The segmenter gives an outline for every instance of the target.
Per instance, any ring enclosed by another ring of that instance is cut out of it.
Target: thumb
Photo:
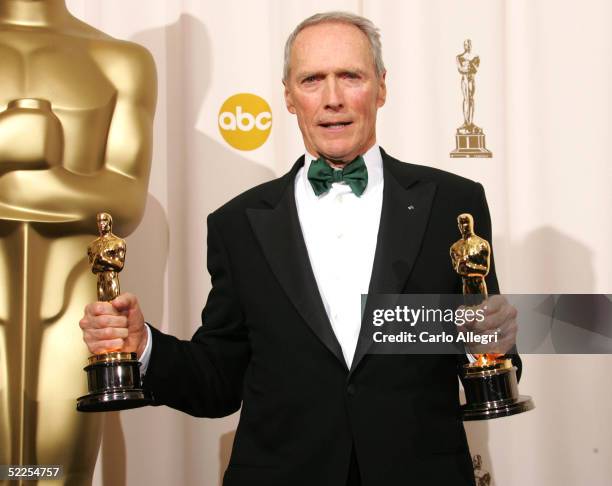
[[[111,303],[116,310],[120,312],[124,312],[136,307],[138,305],[136,297],[133,295],[128,293],[124,293],[115,298]]]

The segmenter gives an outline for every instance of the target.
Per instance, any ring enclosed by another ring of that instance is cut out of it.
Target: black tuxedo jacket
[[[298,220],[294,192],[294,177],[304,161],[301,157],[288,174],[243,193],[208,216],[208,267],[213,286],[202,314],[202,325],[188,342],[153,330],[152,352],[144,384],[157,405],[166,405],[195,416],[216,417],[228,415],[242,407],[230,462],[224,478],[224,486],[258,485],[269,486],[345,486],[352,447],[356,453],[363,485],[474,485],[472,465],[462,422],[459,417],[458,360],[456,356],[368,355],[368,341],[362,331],[351,368],[347,367],[318,292]],[[478,235],[491,240],[490,219],[482,185],[436,169],[399,162],[382,151],[384,168],[383,206],[369,293],[461,293],[461,280],[451,267],[449,248],[459,237],[456,218],[462,211],[473,214]],[[499,291],[493,264],[488,280],[490,293]],[[329,248],[341,255],[342,248]]]

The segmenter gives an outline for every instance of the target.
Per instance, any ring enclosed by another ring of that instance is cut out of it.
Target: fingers
[[[88,316],[116,315],[117,316],[121,314],[108,302],[96,302],[86,305],[84,312],[85,316]]]
[[[107,327],[105,328],[92,328],[84,329],[83,334],[83,340],[91,353],[98,354],[122,349],[128,336],[128,329],[124,327]]]
[[[84,316],[79,322],[81,329],[98,329],[110,327],[113,328],[127,328],[128,324],[128,321],[126,317],[122,315],[115,316],[111,315],[104,315],[100,316]]]
[[[479,305],[471,307],[467,306],[460,306],[464,311],[466,329],[476,332],[482,332],[496,328],[508,317],[502,311],[508,307],[512,307],[507,302],[505,298],[501,296],[496,295],[489,298]],[[467,311],[471,311],[470,315]]]
[[[486,300],[481,306],[484,310],[486,315],[492,315],[503,309],[505,306],[509,305],[505,297],[498,295],[493,295]]]
[[[87,331],[87,335],[91,338],[91,341],[99,341],[99,342],[116,339],[121,339],[122,341],[128,337],[128,328],[103,328],[101,329],[91,329]]]
[[[513,321],[515,321],[517,313],[515,308],[509,305],[507,308],[501,309],[494,314],[490,315],[485,314],[485,318],[482,322],[473,324],[473,330],[478,331],[488,331],[496,329],[504,329]]]
[[[138,307],[138,300],[136,296],[130,293],[123,293],[110,302],[112,306],[115,311],[120,313],[134,309]]]
[[[508,326],[516,325],[517,310],[514,306],[510,305],[504,297],[500,296],[494,296],[479,306],[484,312],[484,319],[473,319],[470,323],[469,329],[478,332],[484,332],[499,329],[508,330]]]
[[[484,344],[477,346],[480,353],[506,353],[515,345],[518,328],[516,320],[517,316],[517,310],[514,306],[510,305],[504,297],[500,296],[494,296],[482,305],[482,309],[485,310],[484,319],[471,321],[468,329],[477,334],[490,336],[488,344]]]
[[[482,322],[484,315],[484,310],[479,307],[481,306],[468,306],[462,305],[457,308],[458,314],[460,310],[461,320],[456,320],[456,324],[460,326],[466,330],[474,330],[477,323]]]
[[[98,354],[122,349],[129,333],[127,326],[127,318],[124,316],[85,316],[80,320],[79,325],[83,331],[83,339],[91,353]]]

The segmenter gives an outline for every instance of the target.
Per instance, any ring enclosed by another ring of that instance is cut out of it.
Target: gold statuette
[[[451,158],[466,157],[473,157],[490,158],[494,154],[485,147],[485,136],[482,129],[474,124],[474,114],[475,104],[474,100],[475,88],[475,77],[480,64],[480,57],[472,53],[472,46],[470,38],[464,41],[464,51],[456,56],[456,61],[458,70],[461,77],[461,89],[463,97],[463,113],[464,123],[456,130],[456,149],[450,153]]]
[[[463,295],[480,296],[483,301],[488,297],[487,287],[485,277],[489,274],[491,249],[488,241],[474,234],[474,226],[473,217],[466,213],[458,216],[458,224],[461,238],[451,246],[450,252],[453,268],[462,278]],[[478,364],[483,366],[494,362],[501,354],[475,354]]]
[[[126,248],[125,240],[118,237],[112,233],[112,218],[110,214],[106,213],[99,213],[97,216],[97,223],[100,236],[89,245],[88,250],[88,258],[93,272],[97,277],[97,295],[99,301],[111,301],[120,294],[119,273],[123,268],[125,260]]]
[[[81,397],[77,401],[77,410],[84,412],[110,411],[141,407],[150,403],[142,388],[139,369],[140,365],[135,352],[122,352],[118,349],[110,349],[105,353],[91,356],[85,369],[87,373],[89,394]],[[119,272],[123,269],[126,255],[126,242],[112,233],[112,216],[107,213],[99,213],[96,218],[100,236],[89,245],[87,252],[92,271],[97,277],[97,293],[99,301],[113,301],[120,293]]]
[[[530,396],[519,396],[516,373],[517,369],[509,359],[498,353],[489,353],[485,354],[475,354],[476,361],[462,366],[462,379],[467,403],[462,406],[463,420],[485,420],[517,414],[533,409],[534,405]],[[488,294],[485,277],[489,274],[491,250],[489,242],[475,234],[472,214],[465,213],[458,216],[457,220],[461,238],[450,247],[450,255],[453,268],[462,278],[463,295],[468,296],[470,305],[486,301]]]

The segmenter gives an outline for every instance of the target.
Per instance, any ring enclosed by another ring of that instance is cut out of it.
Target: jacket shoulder
[[[471,192],[481,187],[479,183],[465,177],[460,176],[456,174],[426,165],[415,164],[401,161],[385,153],[389,168],[396,177],[401,180],[417,180],[425,182],[434,182],[442,189],[446,189],[463,190]]]

